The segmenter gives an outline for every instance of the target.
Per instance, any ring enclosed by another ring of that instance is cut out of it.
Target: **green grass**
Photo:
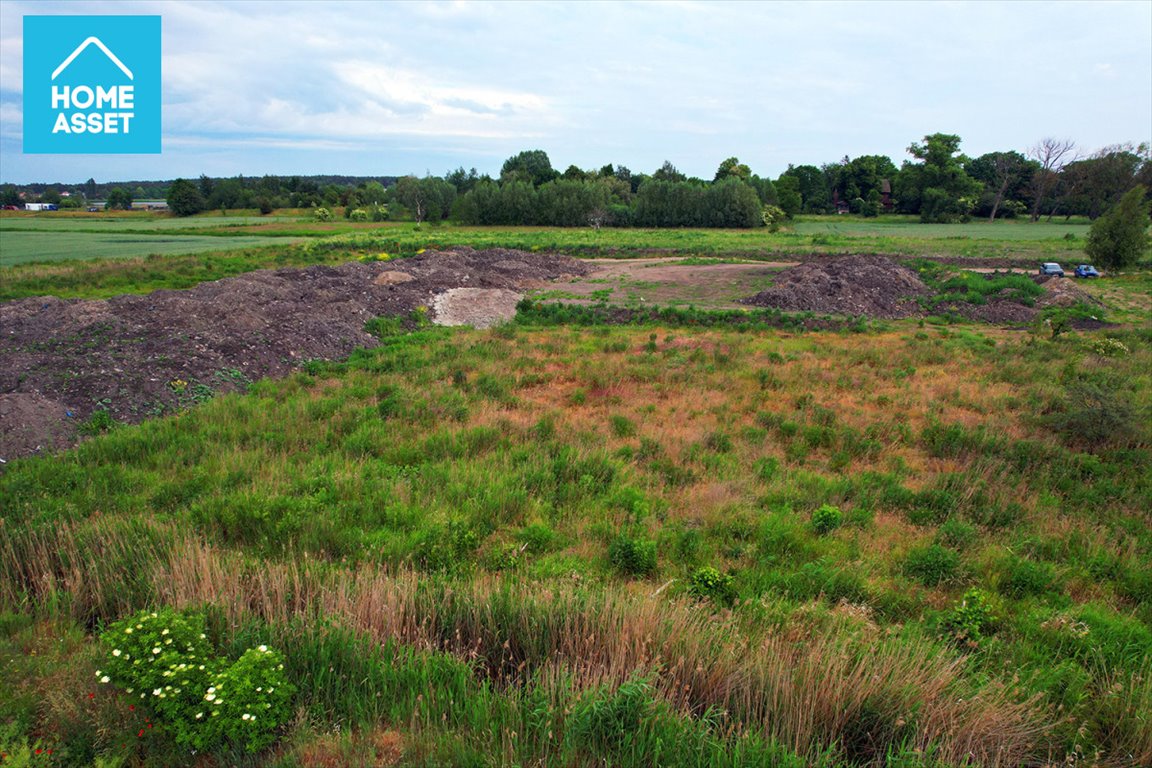
[[[873,765],[927,751],[954,765],[969,748],[1005,765],[1090,749],[1109,759],[1152,754],[1152,731],[1136,714],[1152,702],[1146,659],[1152,650],[1152,538],[1145,518],[1152,499],[1147,411],[1152,384],[1152,338],[1140,330],[1113,332],[1131,353],[1102,359],[1085,336],[1065,335],[1055,342],[1012,332],[918,328],[913,322],[848,333],[705,324],[702,313],[639,317],[623,326],[530,313],[515,325],[486,332],[431,329],[405,334],[381,324],[382,346],[208,403],[171,418],[113,430],[57,457],[16,460],[0,476],[0,609],[9,611],[9,646],[37,649],[35,626],[50,626],[77,649],[0,671],[21,692],[9,718],[25,743],[78,743],[84,727],[64,710],[28,705],[39,681],[88,677],[100,660],[85,631],[153,604],[208,605],[218,647],[244,649],[274,635],[308,716],[283,733],[284,751],[369,750],[372,732],[399,733],[403,764],[780,764]],[[1066,397],[1078,381],[1091,381],[1132,406],[1133,436],[1085,445],[1041,416],[1081,406]],[[956,634],[955,608],[974,587],[990,597],[978,636]],[[705,567],[728,585],[723,602],[700,602],[691,585]],[[134,744],[133,758],[163,762],[159,738]],[[827,504],[839,511],[837,526],[814,524]],[[337,728],[356,735],[336,746],[324,739]]]
[[[0,231],[0,269],[30,263],[36,264],[111,259],[127,259],[158,255],[164,256],[198,254],[282,244],[283,239],[253,236],[240,236],[224,238],[189,235],[169,236],[119,232],[97,233],[63,229],[59,231]]]

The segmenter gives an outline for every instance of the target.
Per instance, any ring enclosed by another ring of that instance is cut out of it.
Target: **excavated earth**
[[[78,424],[102,408],[118,421],[132,422],[185,406],[214,393],[239,389],[258,378],[283,376],[310,359],[341,359],[357,348],[376,346],[377,340],[363,329],[366,321],[376,316],[403,316],[424,305],[435,323],[486,325],[493,320],[486,313],[471,311],[468,305],[486,306],[506,317],[520,294],[555,279],[585,275],[592,269],[579,260],[562,255],[460,248],[397,261],[264,270],[200,285],[193,289],[121,296],[106,300],[63,300],[50,296],[0,303],[0,461],[66,447],[76,442]],[[445,308],[444,316],[437,316],[436,306]]]
[[[893,319],[928,315],[919,300],[933,295],[933,290],[923,282],[915,271],[886,256],[861,255],[805,262],[781,272],[772,287],[743,300],[744,304],[796,311]],[[1046,289],[1032,307],[1015,300],[1010,295],[992,295],[983,305],[960,302],[946,302],[933,308],[932,313],[950,312],[970,319],[994,324],[1019,326],[1030,323],[1045,307],[1100,303],[1068,279],[1034,276],[1034,280]]]
[[[915,316],[923,312],[915,299],[931,295],[931,291],[922,281],[916,272],[886,257],[860,255],[821,261],[805,262],[781,272],[773,286],[741,302],[749,305],[771,307],[784,310],[886,318],[898,318]]]

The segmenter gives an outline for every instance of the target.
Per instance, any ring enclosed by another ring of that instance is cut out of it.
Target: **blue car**
[[[1093,265],[1079,265],[1075,268],[1074,275],[1078,278],[1099,278],[1099,273]]]

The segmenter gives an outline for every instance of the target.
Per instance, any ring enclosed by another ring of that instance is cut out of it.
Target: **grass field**
[[[1080,261],[1086,224],[1008,222],[949,225],[922,225],[900,218],[873,220],[824,217],[797,220],[788,230],[773,234],[763,230],[706,230],[568,229],[517,227],[473,227],[356,223],[341,220],[320,224],[305,216],[227,217],[211,214],[184,219],[148,214],[127,214],[121,217],[92,214],[54,218],[44,215],[0,215],[0,265],[15,265],[64,259],[132,258],[157,253],[190,253],[196,250],[221,250],[227,246],[186,243],[187,250],[164,240],[202,235],[225,238],[301,238],[334,239],[333,246],[351,250],[410,252],[423,248],[463,245],[563,252],[583,256],[626,256],[654,252],[688,255],[705,254],[777,259],[781,254],[857,252],[1007,258],[1029,263],[1044,260]],[[46,248],[41,233],[51,233],[66,246]],[[121,244],[106,236],[110,230],[131,237]],[[234,247],[251,247],[252,240],[239,240]],[[149,239],[163,232],[164,238]]]
[[[16,461],[0,477],[5,524],[0,526],[1,686],[14,692],[0,715],[13,725],[7,746],[37,744],[62,756],[161,765],[179,751],[175,724],[153,714],[155,730],[127,722],[123,687],[94,684],[112,649],[87,632],[139,610],[166,605],[207,611],[209,638],[225,657],[266,642],[283,654],[297,712],[278,733],[283,747],[248,761],[260,765],[356,764],[387,752],[400,765],[1024,765],[1094,754],[1102,765],[1133,765],[1152,758],[1152,629],[1152,480],[1147,428],[1152,359],[1146,330],[1110,334],[1128,352],[1115,354],[1092,337],[1035,338],[1006,332],[901,327],[866,333],[741,332],[670,327],[546,327],[527,323],[487,332],[440,329],[386,336],[384,346],[210,403],[173,418],[115,430],[57,458]],[[1102,435],[1081,396],[1087,386],[1121,414]]]
[[[524,307],[515,323],[488,331],[426,327],[423,317],[371,322],[382,344],[343,361],[303,363],[296,374],[135,426],[85,423],[96,437],[56,456],[17,459],[0,470],[0,764],[132,766],[685,766],[1130,766],[1152,764],[1152,352],[1147,270],[1089,284],[1116,325],[1087,334],[903,321],[838,323],[839,331],[804,331],[799,321],[758,324],[739,316],[681,310],[656,323],[613,325],[580,310]],[[0,217],[0,299],[43,294],[87,298],[184,286],[264,267],[342,262],[453,244],[566,251],[598,256],[667,255],[689,265],[835,250],[1076,260],[1084,228],[1020,223],[930,228],[899,221],[800,220],[794,232],[571,230],[348,225],[256,218],[231,231],[166,218],[147,236],[138,213],[100,234],[86,221]],[[57,252],[80,251],[101,238],[197,245],[194,252],[15,264],[31,239],[42,238]],[[615,287],[624,304],[652,289],[641,270]]]
[[[273,239],[265,237],[241,236],[226,238],[189,235],[174,236],[146,235],[113,232],[103,233],[63,231],[56,232],[28,231],[0,232],[0,268],[29,263],[42,264],[65,261],[81,261],[134,258],[156,255],[166,256],[228,251],[282,243],[283,239]]]

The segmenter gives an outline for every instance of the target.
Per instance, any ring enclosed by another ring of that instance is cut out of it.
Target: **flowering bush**
[[[183,614],[168,608],[153,612],[143,612],[112,625],[101,637],[110,650],[104,668],[95,673],[102,684],[114,684],[155,711],[157,717],[173,734],[177,742],[191,749],[208,750],[230,743],[255,753],[274,742],[276,729],[288,719],[293,688],[284,674],[282,656],[265,646],[248,650],[232,664],[216,655],[205,634],[203,616]]]
[[[332,220],[332,215],[331,210],[325,207],[318,207],[313,212],[314,219],[319,222],[326,222]]]

